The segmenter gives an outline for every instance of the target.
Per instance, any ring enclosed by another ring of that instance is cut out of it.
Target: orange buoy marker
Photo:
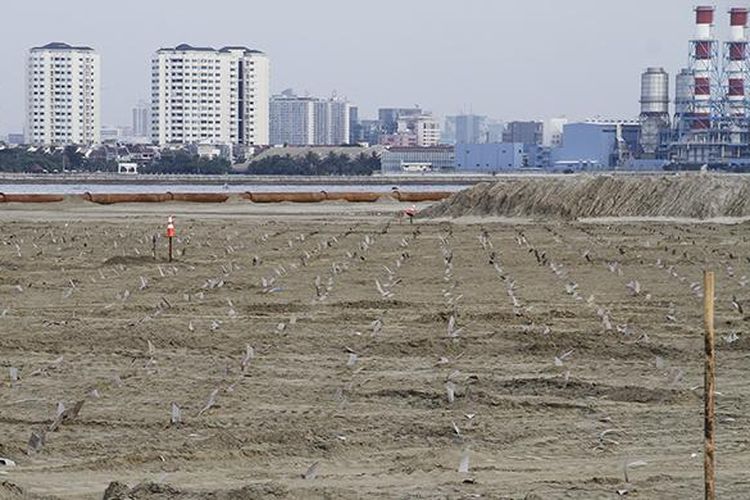
[[[166,234],[168,241],[169,262],[172,262],[173,258],[173,239],[175,236],[175,229],[173,221],[174,216],[169,216],[168,219]]]
[[[408,216],[410,221],[410,224],[413,223],[413,219],[417,212],[417,210],[416,205],[412,205],[412,206],[404,210],[404,215]]]

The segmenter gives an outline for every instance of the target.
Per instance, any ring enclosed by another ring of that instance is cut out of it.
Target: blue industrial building
[[[524,164],[524,168],[537,169],[548,169],[550,166],[550,160],[551,148],[536,144],[524,144],[524,151],[525,155]]]
[[[526,155],[523,143],[489,143],[485,144],[457,144],[455,149],[456,172],[496,172],[519,169],[525,166]]]
[[[562,143],[561,147],[551,151],[551,167],[556,170],[564,169],[577,170],[592,170],[616,168],[625,165],[639,149],[640,124],[631,122],[585,122],[564,125]]]

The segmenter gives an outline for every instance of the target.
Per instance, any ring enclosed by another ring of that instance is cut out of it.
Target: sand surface
[[[620,217],[638,218],[647,217],[665,217],[699,219],[727,217],[750,217],[750,177],[745,175],[709,173],[681,173],[669,175],[639,175],[625,176],[609,174],[585,174],[557,177],[548,176],[519,179],[502,179],[492,182],[485,182],[456,193],[444,201],[429,208],[424,214],[433,217],[495,216],[574,220],[585,218]]]
[[[0,213],[0,454],[18,465],[0,469],[0,498],[99,499],[111,481],[141,486],[133,498],[619,498],[618,489],[636,498],[702,498],[702,271],[706,263],[717,272],[719,498],[748,498],[750,461],[748,373],[750,282],[748,225],[678,222],[545,223],[514,220],[421,221],[413,226],[393,219],[399,204],[364,204],[191,206],[176,204],[124,206],[2,206]],[[159,237],[156,261],[151,256],[151,235],[163,232],[167,213],[177,215],[177,259],[165,262],[166,241]],[[68,411],[80,400],[86,401],[76,416],[63,419],[37,452],[27,450],[30,436],[51,427],[60,401]],[[181,407],[181,425],[170,425],[170,404]],[[19,380],[11,382],[11,368],[17,368]]]

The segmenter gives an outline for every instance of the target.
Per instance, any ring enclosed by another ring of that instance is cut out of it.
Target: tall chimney
[[[726,95],[729,115],[733,117],[741,117],[747,115],[746,94],[746,76],[748,69],[748,41],[747,36],[748,8],[733,8],[729,10],[730,18],[730,39],[727,43],[725,70],[727,81]]]
[[[716,41],[713,36],[714,16],[714,6],[700,6],[695,8],[696,18],[696,38],[691,42],[693,47],[692,54],[692,68],[694,75],[694,115],[693,128],[704,129],[710,127],[710,121],[712,101],[712,89],[715,82],[712,81],[714,71],[717,65],[716,56]]]

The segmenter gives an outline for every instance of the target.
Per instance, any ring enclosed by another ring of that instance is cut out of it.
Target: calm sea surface
[[[392,185],[326,185],[322,184],[296,185],[241,184],[233,185],[187,184],[103,184],[99,183],[63,184],[46,183],[40,184],[0,184],[0,193],[17,194],[83,194],[87,192],[94,193],[155,193],[176,192],[199,193],[213,193],[224,192],[228,193],[257,192],[314,192],[321,191],[340,192],[344,191],[367,192],[388,192],[397,186],[400,190],[417,192],[432,191],[459,191],[469,186],[463,185],[440,184],[436,185],[408,185],[404,186]]]

